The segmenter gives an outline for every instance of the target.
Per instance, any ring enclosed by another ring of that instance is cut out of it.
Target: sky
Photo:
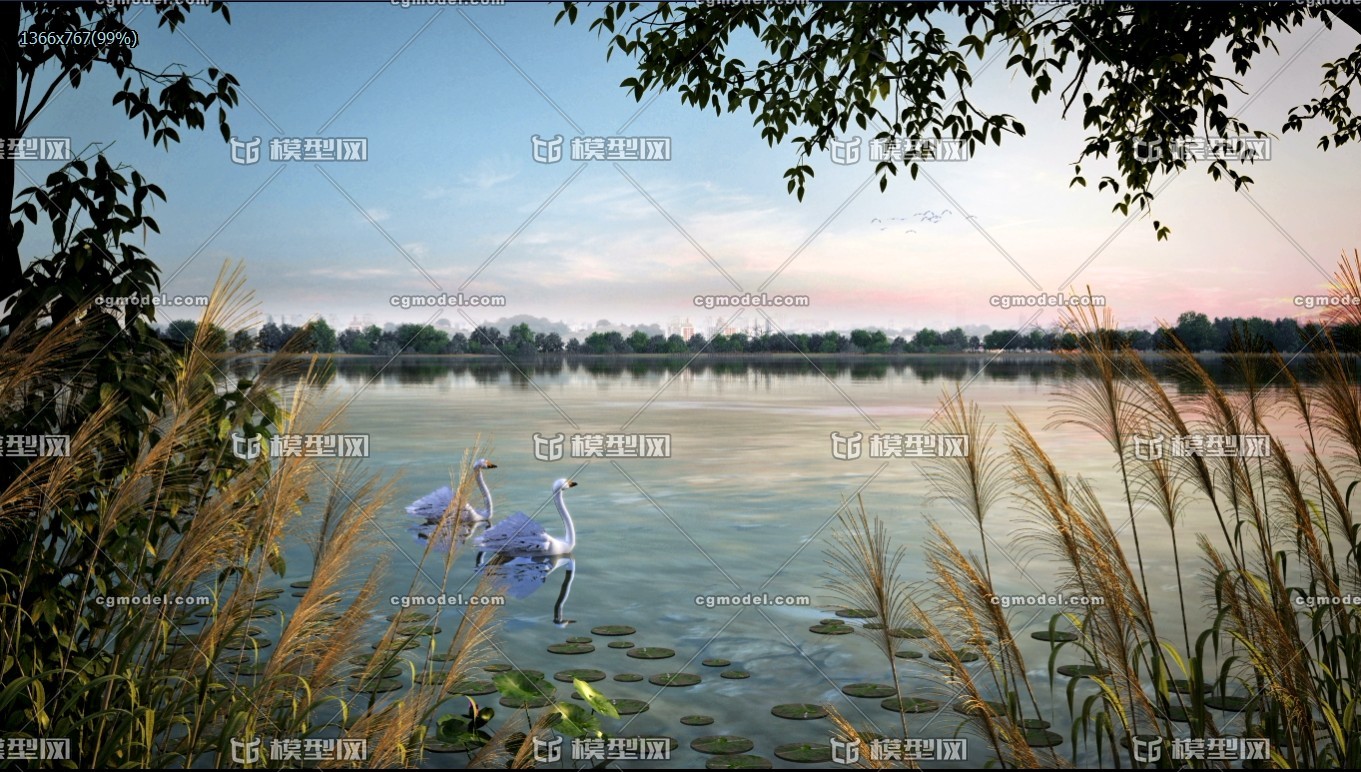
[[[1351,52],[1355,32],[1312,25],[1278,38],[1280,55],[1263,55],[1229,105],[1253,126],[1275,132],[1270,158],[1245,171],[1256,182],[1244,195],[1193,164],[1156,197],[1152,218],[1112,213],[1115,197],[1094,187],[1100,165],[1088,169],[1089,188],[1068,186],[1085,134],[1078,109],[1065,120],[1056,98],[1033,103],[1002,57],[976,77],[974,100],[988,111],[1012,113],[1026,124],[1027,136],[984,147],[967,161],[931,163],[916,182],[901,173],[881,194],[868,159],[841,166],[825,155],[811,158],[816,173],[802,202],[786,192],[783,171],[799,160],[792,143],[769,147],[747,113],[719,116],[684,106],[670,91],[639,103],[619,82],[633,74],[628,57],[605,58],[605,42],[584,23],[555,25],[556,4],[402,7],[385,2],[318,4],[231,3],[231,24],[199,7],[175,34],[157,28],[150,7],[128,11],[141,37],[135,60],[148,69],[178,63],[195,72],[218,66],[240,80],[241,104],[230,113],[232,134],[243,142],[262,137],[258,162],[237,164],[213,122],[164,151],[109,102],[117,81],[107,72],[60,90],[28,135],[70,137],[77,151],[101,142],[109,159],[136,167],[169,195],[153,212],[162,229],[145,243],[170,295],[207,294],[225,263],[242,263],[261,315],[433,323],[446,318],[457,327],[523,313],[584,326],[599,321],[660,325],[687,319],[700,328],[734,312],[695,306],[696,296],[754,291],[807,297],[806,308],[763,308],[778,329],[1018,326],[1037,310],[999,307],[997,296],[1087,288],[1104,299],[1121,326],[1149,326],[1193,308],[1213,316],[1312,316],[1293,297],[1323,293],[1340,253],[1361,247],[1355,204],[1361,184],[1361,149],[1352,144],[1323,153],[1315,145],[1325,126],[1280,135],[1288,110],[1318,94],[1322,64]],[[534,137],[668,137],[671,160],[577,161],[535,162]],[[271,161],[267,143],[273,138],[363,138],[367,161]],[[504,297],[505,306],[401,309],[393,297],[457,293]],[[59,166],[53,161],[21,161],[16,182],[24,188]],[[32,229],[23,246],[28,257],[49,250]],[[1169,241],[1154,239],[1154,217],[1173,227]],[[1034,322],[1048,327],[1059,313],[1045,308]],[[766,320],[750,309],[735,324]],[[948,210],[934,223],[913,215]]]

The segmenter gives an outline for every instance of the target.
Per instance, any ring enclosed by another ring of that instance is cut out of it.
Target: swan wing
[[[428,522],[437,522],[448,509],[454,498],[453,492],[449,486],[444,486],[418,499],[406,507],[406,512],[414,517],[424,518]]]
[[[479,549],[497,552],[528,552],[541,551],[551,546],[550,538],[542,526],[522,512],[516,512],[495,525],[475,539],[474,543]]]

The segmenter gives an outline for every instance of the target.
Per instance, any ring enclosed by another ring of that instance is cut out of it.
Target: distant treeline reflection
[[[476,383],[490,385],[509,383],[529,388],[530,381],[546,381],[573,375],[654,380],[686,372],[688,377],[806,377],[880,381],[890,376],[915,378],[924,383],[965,381],[979,378],[989,381],[1029,381],[1035,384],[1078,378],[1078,367],[1058,355],[1033,355],[923,356],[867,361],[861,356],[842,358],[691,358],[548,357],[512,363],[502,359],[465,360],[442,357],[343,357],[328,359],[322,385],[337,380],[346,385],[360,386],[372,382],[385,385],[431,385],[445,378],[470,376]],[[1200,361],[1222,386],[1235,386],[1246,382],[1230,356],[1207,356]],[[1154,355],[1146,360],[1157,375],[1189,393],[1200,389],[1192,378],[1184,377],[1167,359]],[[1317,381],[1309,356],[1299,356],[1288,364],[1297,379],[1305,383]],[[234,359],[230,372],[237,378],[251,378],[261,369],[258,358]],[[1257,356],[1259,372],[1273,373],[1271,360]],[[1268,380],[1267,387],[1279,382]]]

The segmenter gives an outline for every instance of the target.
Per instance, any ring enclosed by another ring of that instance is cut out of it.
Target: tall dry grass
[[[958,393],[944,397],[935,431],[968,435],[967,457],[939,460],[928,475],[936,498],[944,496],[979,534],[981,561],[957,544],[950,529],[932,522],[925,558],[933,580],[907,593],[893,571],[907,559],[880,518],[842,516],[840,541],[830,549],[833,591],[847,603],[919,625],[942,655],[940,663],[915,661],[905,667],[927,668],[969,715],[969,730],[989,754],[969,761],[1011,767],[1048,767],[1068,763],[1125,766],[1220,766],[1223,760],[1172,758],[1173,739],[1214,742],[1233,735],[1268,739],[1271,757],[1249,765],[1300,768],[1355,768],[1361,765],[1361,607],[1341,600],[1361,596],[1361,533],[1350,503],[1361,478],[1361,405],[1356,358],[1339,353],[1326,327],[1295,352],[1227,357],[1243,387],[1229,392],[1174,335],[1166,359],[1187,388],[1177,393],[1117,337],[1110,315],[1079,308],[1064,320],[1081,345],[1073,360],[1084,377],[1066,382],[1058,397],[1052,426],[1079,427],[1109,447],[1114,490],[1100,490],[1082,476],[1065,474],[1036,434],[1012,413],[1002,454],[994,452],[992,428]],[[1032,614],[1002,611],[991,576],[1002,542],[1008,556],[1044,579],[1046,593],[1102,599],[1102,604],[1065,609],[1038,625]],[[1043,749],[1037,694],[1065,687],[1069,720],[1064,756]],[[1254,435],[1263,454],[1171,453],[1172,437]],[[1046,679],[1027,671],[1018,641],[1032,633],[1051,638]],[[1341,258],[1333,289],[1338,295],[1361,296],[1361,251]],[[1175,602],[1158,606],[1149,589],[1159,575],[1176,580]],[[1134,757],[1135,739],[1162,743],[1158,762]],[[1344,303],[1329,321],[1361,323],[1361,309]],[[902,678],[887,640],[880,642],[900,691]],[[975,665],[959,654],[966,641],[981,657]],[[1009,490],[1004,502],[987,494],[997,484]],[[848,737],[855,729],[836,715],[837,730]],[[1312,381],[1304,384],[1290,367],[1310,370]],[[1261,342],[1243,340],[1240,351],[1257,350]],[[1163,440],[1161,456],[1149,449],[1155,437]],[[1154,620],[1176,619],[1175,632]],[[1153,556],[1170,553],[1167,570]]]

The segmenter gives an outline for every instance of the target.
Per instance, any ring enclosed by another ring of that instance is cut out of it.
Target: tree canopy
[[[1113,158],[1117,172],[1100,177],[1097,188],[1117,197],[1113,209],[1121,214],[1150,209],[1158,179],[1189,167],[1184,154],[1148,151],[1177,142],[1268,136],[1233,114],[1229,94],[1246,93],[1240,82],[1263,52],[1278,52],[1276,37],[1317,21],[1331,28],[1336,20],[1361,33],[1361,9],[1343,4],[1261,3],[1085,3],[1057,4],[933,2],[694,4],[617,2],[606,4],[588,27],[608,39],[606,58],[617,52],[633,58],[638,72],[620,83],[640,101],[653,92],[676,91],[682,104],[721,113],[747,111],[770,146],[791,138],[799,159],[785,173],[788,190],[801,198],[814,171],[810,159],[849,129],[878,130],[877,139],[946,139],[962,143],[973,157],[988,143],[1000,145],[1005,135],[1025,136],[1025,126],[1009,114],[993,113],[973,99],[974,79],[996,55],[1007,54],[1005,67],[1036,103],[1047,97],[1060,99],[1064,115],[1079,105],[1083,126],[1092,132],[1077,155],[1071,184],[1086,185],[1082,164]],[[1288,112],[1280,131],[1303,131],[1306,121],[1317,118],[1329,125],[1318,144],[1324,149],[1358,139],[1361,123],[1348,101],[1361,69],[1361,44],[1351,54],[1323,66],[1322,94]],[[878,162],[880,190],[904,166],[915,180],[923,159],[910,153]],[[1213,179],[1229,178],[1237,189],[1252,182],[1236,168],[1242,159],[1214,158],[1206,168]],[[753,65],[739,57],[753,38],[766,55]],[[568,1],[556,19],[577,22],[580,6]],[[1166,238],[1170,228],[1154,219],[1156,236]]]

